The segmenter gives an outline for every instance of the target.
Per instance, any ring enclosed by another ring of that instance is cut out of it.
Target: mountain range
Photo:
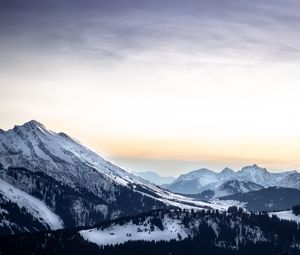
[[[296,171],[290,171],[273,173],[264,168],[255,165],[243,167],[240,171],[235,171],[229,168],[225,168],[220,172],[215,172],[205,168],[199,169],[180,176],[169,185],[166,187],[172,192],[184,194],[198,194],[204,192],[211,191],[214,197],[218,197],[241,192],[243,193],[273,186],[277,186],[295,188],[300,188],[300,174]]]

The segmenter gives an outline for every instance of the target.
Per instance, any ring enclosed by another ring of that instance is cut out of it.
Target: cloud
[[[207,56],[223,56],[229,59],[236,58],[247,58],[251,61],[298,61],[300,56],[300,37],[299,32],[300,17],[295,10],[299,10],[300,4],[296,1],[290,0],[283,2],[278,0],[272,1],[220,1],[177,1],[44,1],[40,3],[31,0],[26,4],[8,4],[3,8],[1,22],[2,37],[6,37],[6,43],[17,39],[18,46],[65,56],[75,56],[93,61],[120,61],[133,56],[145,55],[154,53],[161,56],[175,58],[178,54],[196,57],[201,64],[206,63]]]

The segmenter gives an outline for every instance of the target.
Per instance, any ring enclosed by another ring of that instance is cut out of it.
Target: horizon
[[[243,170],[243,168],[252,167],[257,167],[266,170],[271,173],[277,173],[291,171],[300,172],[296,169],[282,169],[278,171],[273,171],[267,168],[256,163],[240,166],[242,167],[236,168],[230,167],[226,165],[220,168],[212,168],[201,166],[201,161],[193,161],[193,168],[191,165],[185,169],[183,168],[176,174],[165,174],[162,170],[162,172],[156,170],[150,167],[148,170],[144,170],[138,167],[137,160],[138,159],[134,159],[134,162],[126,162],[129,158],[124,158],[112,157],[105,155],[86,144],[83,143],[83,145],[99,154],[100,155],[123,168],[124,169],[130,172],[137,173],[153,173],[157,174],[161,177],[172,177],[177,178],[181,175],[184,175],[194,171],[205,169],[211,171],[215,173],[219,173],[225,169],[228,168],[234,171],[234,172],[238,172]],[[40,121],[31,119],[31,120],[21,124],[17,124],[12,127],[7,129],[2,129],[0,126],[0,131],[3,130],[4,132],[12,130],[17,126],[22,126],[28,123],[32,123],[32,122],[36,123],[46,129],[57,134],[63,132],[61,133],[65,133],[63,130],[54,130],[50,129]],[[168,164],[172,163],[177,167],[181,164],[187,167],[188,163],[187,162],[179,161],[175,163],[171,161],[174,160],[169,160]],[[77,138],[67,133],[66,134],[75,139],[77,142],[82,143]],[[161,161],[159,160],[151,159],[152,165],[156,163],[156,161]],[[145,165],[144,161],[148,159],[142,159],[141,166]],[[162,162],[158,163],[161,164]]]
[[[167,176],[193,170],[199,166],[218,171],[226,166],[235,169],[254,164],[262,165],[271,171],[296,170],[300,168],[300,120],[298,116],[300,88],[298,82],[300,78],[300,50],[299,17],[300,2],[291,0],[255,1],[184,1],[180,0],[152,1],[137,0],[127,1],[86,1],[30,0],[25,2],[18,0],[8,1],[0,0],[0,56],[4,64],[0,66],[0,102],[1,129],[7,129],[31,119],[37,119],[50,129],[64,131],[130,170],[153,171]]]

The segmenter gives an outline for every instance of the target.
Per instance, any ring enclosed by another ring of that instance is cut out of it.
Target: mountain
[[[234,170],[230,168],[227,167],[225,168],[219,173],[218,174],[219,178],[225,179],[229,179],[233,177],[235,174]]]
[[[247,181],[229,180],[220,185],[220,186],[213,191],[214,190],[205,190],[200,193],[196,194],[185,194],[185,197],[186,196],[204,201],[210,201],[213,199],[219,198],[220,197],[232,195],[238,193],[246,193],[252,191],[263,189],[264,187],[255,183]]]
[[[264,213],[251,214],[235,207],[230,207],[226,213],[213,210],[202,210],[192,211],[179,209],[175,210],[158,210],[138,215],[101,223],[91,228],[79,228],[55,231],[49,231],[41,233],[0,237],[0,254],[62,254],[87,254],[91,255],[98,254],[141,254],[145,255],[160,254],[170,254],[177,255],[187,253],[193,255],[200,254],[231,255],[244,254],[248,255],[253,254],[261,255],[268,254],[287,254],[294,255],[300,253],[300,230],[295,222],[282,220],[275,216],[270,217]]]
[[[278,183],[278,186],[292,188],[300,189],[300,173],[296,172],[293,173],[287,176],[282,180]]]
[[[131,215],[159,208],[167,208],[182,207],[191,208],[200,207],[204,208],[210,206],[209,204],[174,194],[122,169],[118,166],[108,161],[100,155],[64,133],[56,133],[47,129],[44,125],[34,120],[7,131],[0,130],[0,179],[6,183],[40,201],[54,214],[60,219],[65,227],[90,226],[98,222],[124,216]],[[20,205],[8,196],[4,201]],[[25,210],[34,218],[33,210]],[[16,229],[27,230],[22,226],[18,225]],[[4,231],[0,227],[0,235]],[[48,221],[46,228],[50,227]],[[16,233],[12,229],[11,233]],[[46,229],[42,226],[41,230]]]
[[[200,193],[205,190],[213,190],[223,183],[220,181],[231,179],[233,174],[234,174],[233,170],[225,169],[221,172],[217,173],[205,168],[197,170],[181,175],[168,186],[168,189],[173,192],[184,194],[193,194]]]
[[[155,172],[147,171],[145,172],[134,172],[134,174],[157,185],[162,185],[169,184],[175,180],[177,178],[170,176],[161,176]]]
[[[246,166],[236,173],[236,178],[239,180],[246,181],[250,181],[263,186],[265,187],[274,185],[277,182],[275,178],[271,173],[266,170],[266,168],[261,168],[255,164],[251,166]]]
[[[224,183],[220,186],[218,187],[214,193],[214,197],[220,197],[228,195],[230,195],[238,193],[246,193],[252,191],[259,190],[263,188],[265,188],[264,187],[260,185],[253,182],[247,181],[246,181],[231,180]]]
[[[180,176],[167,187],[170,191],[183,194],[197,194],[202,192],[206,190],[211,190],[217,194],[217,189],[222,189],[222,185],[229,181],[235,180],[244,183],[254,183],[259,186],[264,187],[275,186],[281,181],[288,176],[295,173],[295,171],[290,171],[278,173],[274,173],[268,172],[265,168],[261,168],[255,164],[251,166],[247,166],[236,172],[229,168],[225,168],[225,169],[218,173],[212,171],[208,169],[202,169],[196,170]],[[249,189],[252,190],[250,186],[248,185]]]
[[[219,198],[221,200],[234,200],[246,203],[245,207],[249,210],[256,211],[271,211],[286,210],[291,208],[295,205],[300,204],[300,190],[296,189],[280,187],[267,187],[269,188],[264,188],[256,191],[252,191],[247,193],[239,193]]]
[[[267,169],[265,168],[261,168],[255,164],[251,166],[247,166],[236,172],[236,179],[244,181],[250,181],[263,186],[268,187],[276,185],[282,180],[286,177],[296,172],[297,171],[293,171],[275,172],[277,173],[267,171]]]

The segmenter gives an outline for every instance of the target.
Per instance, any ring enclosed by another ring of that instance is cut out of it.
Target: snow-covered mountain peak
[[[261,168],[255,164],[251,166],[247,166],[243,168],[239,171],[237,173],[237,179],[245,181],[251,181],[256,183],[265,187],[271,186],[276,184],[277,180],[265,169],[267,168]]]
[[[28,168],[44,169],[44,171],[51,171],[54,176],[65,175],[69,175],[68,179],[74,179],[75,172],[70,171],[71,168],[75,168],[76,172],[83,171],[84,167],[89,166],[100,172],[110,179],[112,175],[115,175],[114,180],[121,184],[127,183],[130,179],[126,171],[112,164],[106,160],[100,155],[64,133],[56,133],[48,129],[42,124],[37,121],[33,120],[21,125],[16,126],[13,128],[0,134],[0,161],[5,167],[14,166],[22,166]],[[80,178],[76,173],[76,179]],[[78,170],[79,166],[81,166],[81,170]],[[70,164],[67,166],[64,164]]]
[[[32,121],[27,121],[29,122],[24,123],[24,126],[29,126],[33,128],[42,128],[46,129],[46,128],[42,123],[35,120],[30,120]]]
[[[235,174],[234,170],[230,168],[227,167],[223,169],[219,174],[223,177],[227,177],[234,176]]]
[[[25,136],[29,138],[29,140],[32,135],[36,137],[36,136],[41,137],[51,135],[55,135],[57,134],[53,132],[48,129],[41,123],[35,120],[30,120],[32,121],[27,122],[22,125],[15,125],[13,129],[11,130],[6,131],[9,132],[13,132],[20,136]]]
[[[241,169],[241,172],[265,172],[263,173],[268,172],[266,169],[266,168],[259,167],[257,164],[253,164],[252,166],[246,166]]]
[[[16,130],[18,130],[24,128],[28,131],[31,130],[41,129],[46,130],[46,127],[41,123],[35,120],[32,120],[27,122],[22,125],[15,125],[13,129]]]

